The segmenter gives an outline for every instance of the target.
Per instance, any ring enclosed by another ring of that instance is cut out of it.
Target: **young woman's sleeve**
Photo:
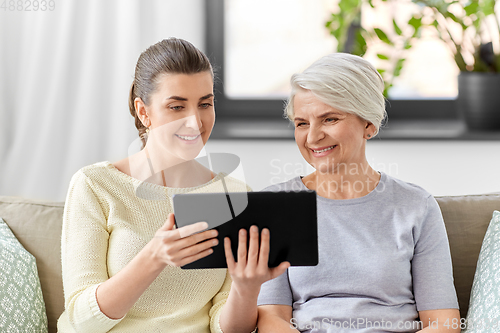
[[[220,327],[219,322],[220,315],[229,295],[230,290],[232,281],[229,271],[227,271],[225,280],[220,290],[214,297],[212,300],[212,306],[209,312],[210,322],[210,328],[211,332],[216,333],[223,333]]]
[[[108,331],[121,321],[121,319],[115,320],[109,318],[101,312],[97,301],[96,294],[97,286],[109,278],[107,271],[107,256],[109,233],[107,229],[107,220],[100,203],[92,187],[91,182],[83,172],[79,171],[72,178],[66,200],[63,218],[63,223],[61,245],[63,283],[65,299],[65,309],[70,323],[77,332],[91,332],[96,333]]]
[[[413,288],[417,311],[454,308],[452,309],[458,309],[458,303],[455,289],[453,281],[453,273],[451,257],[448,239],[443,218],[437,201],[431,196],[428,196],[426,204],[426,209],[420,227],[416,229],[414,234],[415,244],[412,266]]]

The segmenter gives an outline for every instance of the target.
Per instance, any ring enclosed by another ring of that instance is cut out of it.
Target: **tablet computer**
[[[238,233],[241,228],[248,230],[253,224],[259,227],[259,234],[263,228],[268,228],[270,232],[270,242],[269,267],[275,267],[284,261],[290,262],[291,266],[314,266],[318,264],[318,252],[316,194],[313,190],[299,192],[249,192],[203,193],[175,194],[173,199],[176,227],[180,227],[202,221],[208,222],[209,228],[218,230],[219,245],[213,247],[213,254],[181,267],[185,269],[206,268],[227,268],[224,247],[224,238],[229,236],[234,257],[237,261]]]

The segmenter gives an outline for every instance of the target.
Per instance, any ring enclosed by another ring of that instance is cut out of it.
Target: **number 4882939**
[[[56,5],[54,0],[48,0],[50,1],[44,0],[3,0],[0,6],[0,10],[7,11],[51,11],[55,10]]]

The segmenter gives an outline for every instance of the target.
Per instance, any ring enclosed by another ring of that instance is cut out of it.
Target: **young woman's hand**
[[[179,267],[190,263],[207,256],[213,252],[212,247],[218,244],[216,237],[218,233],[216,230],[208,230],[200,233],[209,226],[206,222],[201,222],[175,229],[174,230],[175,220],[174,214],[170,213],[165,224],[156,232],[155,236],[149,245],[153,256],[158,261],[164,264]]]
[[[268,262],[270,247],[270,231],[266,228],[262,229],[260,245],[259,247],[259,231],[257,226],[250,227],[250,238],[248,252],[247,251],[247,232],[244,228],[239,231],[239,239],[237,257],[236,263],[231,249],[231,244],[230,239],[226,237],[224,241],[225,252],[228,269],[233,281],[232,288],[235,288],[239,294],[249,294],[258,295],[261,285],[265,282],[283,274],[290,265],[288,262],[282,262],[279,266],[272,268],[268,268]]]

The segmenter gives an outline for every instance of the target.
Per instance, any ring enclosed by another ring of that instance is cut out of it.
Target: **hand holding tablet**
[[[216,230],[206,230],[209,225],[205,222],[201,222],[174,229],[175,223],[174,214],[169,214],[166,222],[155,234],[154,241],[149,244],[149,250],[161,263],[179,267],[187,264],[209,255],[213,252],[212,247],[218,244],[217,236],[218,234]]]

